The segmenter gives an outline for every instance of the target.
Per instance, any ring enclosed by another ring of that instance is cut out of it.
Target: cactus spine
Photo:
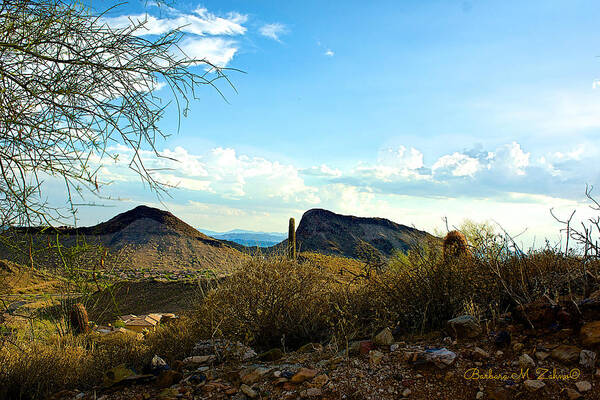
[[[90,329],[89,326],[88,314],[83,304],[79,303],[75,303],[72,307],[70,314],[70,320],[72,329],[74,334],[82,334],[88,333]]]
[[[295,260],[296,258],[296,239],[295,222],[294,218],[290,218],[289,222],[288,241],[288,255],[290,259]]]

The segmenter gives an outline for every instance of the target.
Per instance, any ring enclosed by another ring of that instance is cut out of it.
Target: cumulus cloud
[[[259,33],[264,36],[272,39],[280,42],[280,36],[288,32],[288,28],[284,24],[278,23],[272,23],[270,24],[266,24],[259,28]]]
[[[136,34],[141,35],[157,35],[166,33],[173,30],[178,29],[183,32],[201,36],[208,35],[241,35],[245,34],[247,29],[243,25],[247,20],[247,16],[236,13],[230,13],[225,18],[216,16],[204,8],[200,7],[188,14],[182,13],[174,9],[170,9],[171,16],[166,18],[159,18],[149,14],[125,15],[114,17],[104,18],[104,22],[113,27],[118,28],[124,28],[133,25],[138,25],[143,24],[141,28],[137,30]]]
[[[167,16],[162,18],[149,14],[125,15],[114,17],[104,18],[103,22],[112,27],[119,28],[141,25],[134,33],[140,36],[164,34],[173,30],[179,30],[187,34],[185,39],[180,43],[180,49],[190,58],[201,60],[206,60],[219,67],[225,67],[239,50],[239,44],[232,37],[246,35],[247,29],[243,24],[247,22],[247,16],[232,11],[224,16],[218,16],[210,12],[205,8],[199,7],[189,13],[184,13],[172,8],[166,8]]]
[[[231,199],[265,199],[270,198],[293,202],[302,202],[314,204],[319,202],[316,189],[305,184],[300,169],[292,165],[268,160],[264,158],[239,155],[234,149],[218,147],[199,155],[191,154],[181,146],[172,150],[166,149],[160,154],[164,157],[156,158],[152,152],[143,151],[140,153],[147,169],[157,171],[152,175],[159,181],[185,190],[210,193]],[[121,146],[109,148],[110,153],[119,155],[117,163],[105,162],[102,168],[109,176],[119,176],[121,181],[126,180],[133,181],[139,179],[134,172],[128,169],[128,161],[133,155],[130,149]],[[336,174],[335,170],[322,166],[318,169],[323,174]]]
[[[184,40],[180,47],[187,57],[194,59],[205,59],[209,61],[213,64],[219,67],[224,67],[231,61],[238,50],[236,41],[220,38],[193,38],[191,37]]]
[[[497,202],[532,203],[540,196],[556,199],[581,199],[586,182],[594,184],[600,173],[600,169],[593,162],[599,153],[590,146],[573,148],[537,154],[524,148],[515,141],[486,150],[482,146],[443,154],[427,163],[424,154],[416,148],[402,146],[380,151],[374,163],[362,162],[350,168],[340,168],[327,163],[306,167],[238,153],[234,148],[216,147],[200,154],[193,154],[181,146],[161,152],[166,158],[156,158],[152,152],[141,152],[147,168],[157,171],[155,178],[183,190],[176,192],[191,200],[217,203],[235,207],[244,204],[247,209],[289,213],[314,207],[330,208],[340,212],[379,215],[384,212],[393,212],[393,202],[402,203],[404,198],[417,198],[435,203],[441,199],[489,199]],[[132,153],[122,145],[108,149],[110,154],[120,154],[116,162],[103,162],[100,176],[119,185],[140,180],[128,167]]]
[[[472,177],[481,169],[481,165],[478,159],[469,156],[461,153],[456,152],[450,155],[445,155],[441,157],[433,164],[432,169],[433,172],[436,177],[445,177],[449,175],[459,177],[468,176]]]
[[[335,54],[331,49],[327,49],[324,54],[324,55],[329,57],[333,57]]]

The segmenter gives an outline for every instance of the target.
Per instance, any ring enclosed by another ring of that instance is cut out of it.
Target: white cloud
[[[247,21],[247,16],[232,11],[224,16],[218,16],[210,12],[205,8],[199,7],[189,13],[183,13],[175,9],[166,7],[167,17],[161,18],[148,14],[124,15],[116,17],[104,18],[103,22],[114,28],[125,28],[131,26],[141,25],[134,33],[139,36],[164,34],[177,29],[187,34],[179,47],[191,59],[206,60],[219,67],[225,67],[233,58],[239,49],[239,45],[232,37],[245,35],[247,29],[244,25]]]
[[[314,176],[327,177],[338,177],[342,175],[342,172],[338,169],[329,167],[325,164],[318,166],[314,166],[309,168],[301,169],[300,173],[304,175]]]
[[[136,31],[137,35],[156,35],[163,34],[176,29],[199,36],[210,35],[244,35],[247,29],[243,25],[247,20],[247,16],[235,13],[231,13],[225,18],[219,17],[209,12],[204,8],[198,8],[189,14],[184,14],[172,9],[173,16],[169,18],[158,18],[148,14],[126,15],[115,17],[106,18],[102,21],[115,28],[124,28],[133,25],[144,24],[141,28]]]
[[[432,170],[436,176],[439,175],[443,176],[449,174],[458,177],[468,176],[473,177],[481,168],[479,160],[462,153],[456,152],[450,155],[444,155],[437,160],[432,167]]]
[[[259,33],[264,36],[272,39],[280,42],[280,36],[288,32],[288,28],[284,24],[278,23],[272,23],[270,24],[266,24],[259,28]]]
[[[206,38],[188,37],[183,42],[180,47],[187,57],[194,59],[205,59],[219,67],[224,67],[231,61],[238,50],[237,45],[235,41],[221,38]]]
[[[329,57],[333,57],[335,53],[330,49],[327,49],[324,54],[324,55]]]
[[[404,146],[400,146],[396,149],[389,148],[381,151],[378,157],[378,162],[383,164],[401,169],[407,169],[414,170],[423,167],[423,153],[412,147],[408,149]]]

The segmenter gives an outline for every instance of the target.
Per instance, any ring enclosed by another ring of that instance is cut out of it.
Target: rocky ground
[[[482,326],[471,317],[464,316],[448,321],[446,332],[433,333],[425,337],[400,337],[387,328],[371,339],[353,342],[345,350],[332,345],[308,344],[295,351],[284,353],[277,348],[258,355],[251,349],[238,343],[218,340],[198,343],[190,356],[169,365],[157,355],[144,373],[137,374],[123,365],[106,372],[104,386],[85,392],[72,391],[57,393],[52,399],[98,399],[102,400],[149,399],[411,399],[600,399],[600,371],[597,367],[597,355],[600,345],[600,292],[576,304],[577,318],[568,304],[556,304],[544,298],[510,314],[504,315],[491,327]]]

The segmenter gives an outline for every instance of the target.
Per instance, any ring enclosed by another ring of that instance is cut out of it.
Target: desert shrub
[[[103,375],[109,369],[123,363],[140,373],[156,353],[171,361],[188,355],[198,337],[194,335],[197,331],[190,328],[189,320],[183,318],[170,324],[157,327],[156,331],[151,332],[143,339],[135,333],[116,333],[104,336],[95,334],[74,336],[70,335],[58,335],[36,340],[15,339],[0,341],[0,399],[31,399],[44,398],[53,393],[69,388],[88,389],[102,382]]]
[[[80,346],[58,346],[54,344],[44,344],[36,342],[13,345],[7,345],[0,348],[0,398],[14,399],[29,398],[43,398],[48,394],[59,390],[76,382],[89,381],[93,360],[90,353]]]
[[[338,284],[331,273],[321,269],[308,260],[294,261],[280,255],[274,255],[267,257],[256,257],[244,264],[238,272],[226,280],[215,290],[209,293],[200,306],[198,314],[206,326],[208,335],[226,335],[259,346],[278,346],[284,341],[285,345],[293,346],[327,338],[330,331],[331,309],[331,296]]]
[[[154,354],[159,355],[170,362],[189,356],[194,346],[200,339],[204,339],[208,337],[207,331],[201,321],[184,315],[175,321],[170,322],[166,324],[158,326],[155,331],[146,336],[144,342],[147,347],[146,355],[146,361],[149,361]]]
[[[440,246],[433,243],[415,247],[406,254],[398,253],[390,260],[389,268],[369,283],[373,307],[379,310],[381,321],[396,321],[407,331],[437,329],[442,328],[447,320],[460,314],[467,313],[483,318],[489,318],[520,305],[533,301],[544,295],[556,297],[567,294],[585,295],[583,282],[589,277],[598,276],[599,263],[563,253],[549,246],[541,250],[521,251],[508,237],[494,233],[487,224],[478,232],[475,223],[470,223],[467,236],[472,242],[473,257],[461,257],[444,260],[440,255]]]

